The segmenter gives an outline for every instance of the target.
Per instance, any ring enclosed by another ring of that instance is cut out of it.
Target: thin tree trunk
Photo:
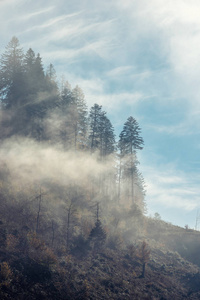
[[[144,261],[143,266],[142,273],[141,277],[144,278],[145,277],[146,263]]]
[[[131,146],[131,193],[132,205],[134,202],[134,176],[133,171],[134,173],[134,166],[133,153],[132,144]]]
[[[52,219],[52,247],[54,243],[55,233],[54,221]]]
[[[119,175],[118,190],[118,204],[120,202],[121,194],[121,156],[120,158],[119,171]]]
[[[42,199],[41,188],[40,188],[39,203],[37,216],[36,227],[36,233],[38,233],[39,229],[39,222],[41,207],[41,203]]]
[[[68,251],[69,248],[69,236],[70,224],[71,212],[71,208],[72,204],[71,203],[68,210],[68,214],[67,227],[67,236],[66,245]]]

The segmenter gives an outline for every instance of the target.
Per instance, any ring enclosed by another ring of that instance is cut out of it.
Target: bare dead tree
[[[66,242],[66,246],[67,250],[69,249],[69,245],[70,229],[71,223],[72,207],[72,202],[71,202],[67,210],[67,231]]]
[[[51,225],[52,233],[52,241],[51,244],[53,248],[55,236],[55,224],[53,219],[52,221],[52,227]]]
[[[41,205],[43,198],[42,198],[45,194],[46,196],[46,193],[42,193],[41,186],[40,188],[40,192],[38,196],[34,198],[37,200],[38,200],[38,208],[36,222],[36,233],[40,232],[39,231],[40,225],[40,217],[41,209]]]

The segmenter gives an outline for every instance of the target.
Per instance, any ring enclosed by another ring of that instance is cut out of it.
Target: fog
[[[0,161],[2,165],[5,164],[9,171],[13,182],[14,181],[23,182],[25,185],[34,182],[42,183],[47,180],[54,180],[55,182],[65,186],[72,183],[75,183],[79,185],[83,185],[86,179],[91,176],[97,178],[102,174],[109,171],[111,167],[108,160],[103,164],[97,160],[97,154],[84,153],[71,151],[63,151],[62,146],[48,145],[48,143],[42,142],[40,143],[28,138],[18,137],[13,137],[2,142],[0,150]]]

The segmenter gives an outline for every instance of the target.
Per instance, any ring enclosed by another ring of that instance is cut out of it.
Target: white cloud
[[[115,41],[111,37],[111,33],[114,22],[115,24],[115,19],[97,21],[89,16],[87,19],[83,10],[73,13],[55,16],[48,19],[42,20],[36,25],[28,26],[28,28],[20,33],[20,37],[32,32],[33,37],[31,42],[34,44],[40,45],[40,48],[45,55],[49,57],[50,56],[56,59],[58,64],[61,64],[68,59],[79,56],[84,54],[89,58],[92,53],[100,57],[101,59],[106,60],[111,56],[112,50],[115,45]]]
[[[152,205],[161,205],[164,207],[174,209],[182,209],[186,211],[191,211],[200,207],[199,185],[198,184],[199,175],[194,174],[196,181],[193,180],[191,184],[191,178],[186,173],[176,170],[175,165],[174,167],[167,165],[157,168],[154,168],[146,166],[143,167],[143,172],[147,186],[147,194],[148,204],[151,208]]]
[[[192,128],[187,126],[189,125],[185,122],[182,122],[177,124],[171,125],[170,124],[164,125],[160,124],[158,125],[154,124],[150,124],[148,125],[148,129],[150,129],[150,128],[157,132],[162,133],[169,135],[178,136],[184,136],[188,135],[193,134]]]
[[[107,76],[112,77],[121,76],[128,73],[129,74],[133,71],[133,67],[128,65],[129,66],[123,66],[117,67],[113,69],[108,72],[107,71]]]
[[[76,16],[82,13],[83,12],[76,12],[76,13],[61,15],[54,17],[50,19],[48,19],[44,22],[43,23],[41,19],[41,24],[31,27],[27,28],[23,33],[30,32],[28,31],[41,30],[47,28],[49,28],[56,25],[60,24],[61,26],[63,25],[63,21]],[[52,9],[52,7],[48,8],[49,9],[36,13],[38,12],[28,15],[27,18],[30,18],[28,17],[36,14],[40,14],[48,11]],[[56,27],[52,30],[54,30],[56,29],[57,32],[57,27]],[[25,19],[26,17],[26,16],[24,17]]]
[[[39,10],[34,12],[28,13],[30,14],[23,15],[18,18],[21,20],[29,20],[30,22],[30,19],[36,16],[38,16],[42,14],[44,14],[51,11],[55,8],[55,6],[52,6],[48,7],[44,9]]]
[[[79,58],[81,61],[82,56],[84,55],[88,56],[89,55],[96,55],[104,59],[107,56],[106,51],[107,44],[105,40],[101,40],[99,41],[91,42],[91,43],[84,45],[79,45],[79,47],[72,48],[51,50],[47,52],[43,52],[44,58],[48,60],[50,59],[58,62],[61,64],[68,63],[72,63],[73,60]],[[47,42],[48,44],[49,37],[43,39],[43,42]]]
[[[172,71],[172,78],[171,87],[178,91],[180,97],[185,97],[190,102],[192,111],[198,107],[200,107],[200,103],[199,99],[200,95],[199,83],[198,83],[200,75],[200,58],[199,54],[200,50],[200,20],[199,16],[200,8],[200,2],[195,0],[191,1],[173,0],[168,1],[160,0],[153,0],[148,3],[143,0],[140,1],[121,0],[117,1],[119,10],[122,10],[129,22],[130,30],[136,27],[137,34],[141,34],[141,38],[157,37],[157,45],[160,51],[162,51]],[[136,33],[132,30],[134,35]]]
[[[21,0],[0,0],[0,4],[1,8],[5,7],[3,6],[8,7],[8,5],[12,4],[16,4],[20,2],[24,2],[24,0],[19,1]]]
[[[180,107],[180,111],[175,110],[174,112],[170,112],[169,114],[161,113],[160,112],[159,118],[159,122],[155,123],[150,123],[146,124],[146,128],[149,130],[153,130],[153,131],[158,133],[163,134],[180,137],[194,136],[198,136],[200,128],[199,120],[200,112],[200,111],[196,110],[192,110],[187,112],[183,111]],[[165,118],[167,117],[168,122],[163,122],[164,117]],[[179,116],[183,116],[181,121],[176,121],[181,117]],[[171,116],[173,121],[170,121],[170,116]]]
[[[138,102],[139,101],[144,97],[143,94],[136,92],[135,93],[129,92],[109,93],[105,93],[105,89],[104,85],[105,83],[102,79],[98,78],[93,78],[86,80],[85,80],[81,78],[77,79],[74,78],[74,81],[77,80],[78,84],[83,90],[85,94],[88,105],[91,106],[95,103],[99,103],[98,104],[103,106],[106,111],[110,112],[110,113],[114,111],[114,113],[119,112],[120,111],[122,106],[128,106],[133,108]]]
[[[131,93],[125,92],[127,93],[120,93],[114,94],[116,93],[108,94],[92,95],[92,94],[87,97],[90,103],[94,102],[103,105],[104,109],[105,109],[111,113],[116,113],[121,111],[121,108],[122,106],[132,108],[137,104],[139,103],[137,102],[143,98],[143,95],[139,93]]]

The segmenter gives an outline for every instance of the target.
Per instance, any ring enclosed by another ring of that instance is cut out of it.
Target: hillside
[[[132,115],[127,118],[117,140],[112,124],[102,106],[96,103],[88,109],[83,90],[78,86],[73,87],[64,79],[59,83],[56,78],[56,71],[51,63],[44,72],[41,56],[29,48],[25,54],[17,38],[13,36],[0,59],[0,280],[0,299],[49,299],[67,300],[90,299],[199,299],[200,233],[171,225],[161,220],[146,217],[146,184],[139,169],[138,152],[143,150],[144,142],[140,125]]]
[[[146,224],[154,224],[154,230],[165,226],[165,235],[163,234],[164,230],[160,229],[160,236],[154,234],[154,240],[151,236],[152,232],[147,233],[145,237],[150,251],[150,256],[147,262],[145,276],[142,278],[142,261],[139,257],[141,242],[139,239],[132,244],[114,249],[107,242],[105,246],[95,250],[84,246],[76,248],[69,253],[62,249],[53,250],[45,246],[45,244],[34,235],[29,235],[26,239],[21,236],[11,236],[7,237],[7,245],[2,240],[0,253],[1,267],[1,276],[0,293],[1,299],[121,299],[199,299],[200,295],[200,287],[199,283],[200,279],[199,266],[193,263],[199,251],[197,240],[200,240],[200,232],[187,232],[185,229],[170,225],[162,221],[156,221],[151,219],[147,219]],[[182,239],[182,245],[174,242]],[[1,238],[4,231],[1,224]],[[180,255],[182,251],[185,258]],[[174,247],[174,251],[170,250]]]

